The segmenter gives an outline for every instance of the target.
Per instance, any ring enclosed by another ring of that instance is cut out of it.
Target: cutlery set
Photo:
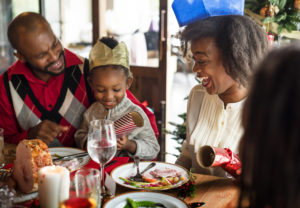
[[[83,157],[88,156],[88,153],[86,152],[81,152],[83,153],[78,153],[65,156],[62,156],[55,154],[51,157],[53,157],[53,156],[57,158],[52,159],[53,162],[61,160],[69,160],[75,158],[79,158]]]

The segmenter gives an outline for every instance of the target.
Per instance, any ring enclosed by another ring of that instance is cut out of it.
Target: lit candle
[[[69,170],[64,167],[58,166],[47,166],[42,168],[41,168],[38,173],[38,190],[40,206],[43,208],[55,208],[59,207],[59,203],[69,198],[70,176],[70,174]]]

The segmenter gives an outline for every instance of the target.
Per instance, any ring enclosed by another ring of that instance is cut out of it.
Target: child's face
[[[123,70],[118,70],[112,68],[112,67],[108,67],[104,69],[96,69],[93,73],[93,74],[89,79],[89,81],[90,85],[94,92],[94,96],[97,101],[104,105],[106,109],[113,109],[117,104],[121,102],[125,95],[126,91],[130,86],[131,82],[131,78],[127,78]]]

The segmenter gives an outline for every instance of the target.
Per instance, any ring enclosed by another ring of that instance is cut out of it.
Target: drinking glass
[[[100,184],[100,179],[101,179],[99,170],[92,168],[88,168],[90,169],[84,169],[78,170],[75,174],[74,181],[76,193],[76,197],[87,198],[92,203],[90,204],[96,203],[99,208],[101,207],[101,200],[100,193],[101,195]]]
[[[87,147],[88,152],[91,158],[100,165],[101,177],[101,184],[102,190],[105,190],[104,187],[104,165],[110,161],[115,155],[117,150],[116,141],[116,136],[113,121],[105,119],[100,119],[98,120],[94,120],[90,122],[89,129]],[[103,192],[104,195],[104,191]]]

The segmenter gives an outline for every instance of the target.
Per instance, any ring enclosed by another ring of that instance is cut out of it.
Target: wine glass
[[[101,119],[97,120],[94,120],[90,122],[89,129],[87,147],[88,152],[91,158],[100,165],[101,177],[101,181],[102,193],[105,193],[104,180],[104,168],[105,164],[109,162],[115,155],[117,150],[116,141],[116,136],[113,121],[105,119]]]

